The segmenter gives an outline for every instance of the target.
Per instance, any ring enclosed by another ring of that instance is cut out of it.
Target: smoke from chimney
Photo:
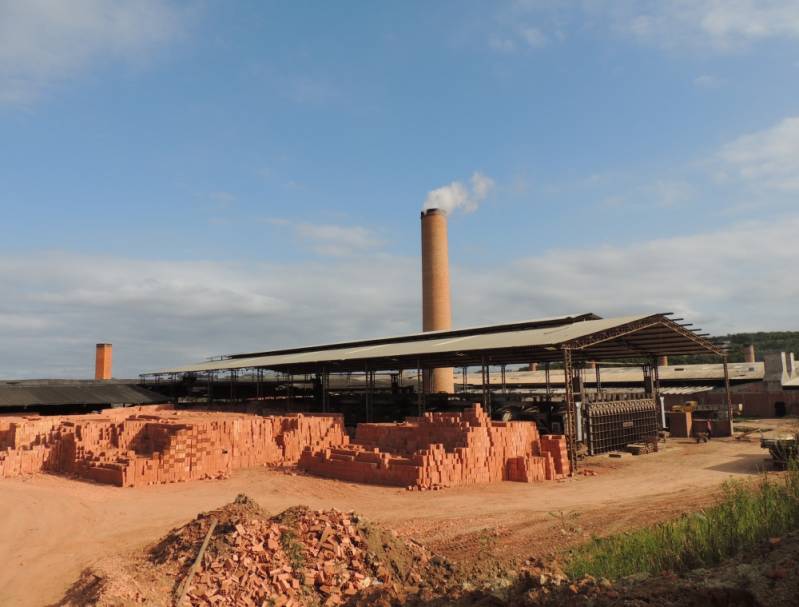
[[[458,208],[468,213],[475,211],[479,205],[488,195],[494,186],[494,180],[480,172],[475,172],[470,179],[471,189],[459,181],[455,181],[445,186],[433,190],[428,193],[423,205],[424,212],[434,209],[442,211],[446,214],[450,214]]]
[[[95,380],[110,380],[112,377],[112,344],[108,343],[98,343],[96,346],[96,355]]]

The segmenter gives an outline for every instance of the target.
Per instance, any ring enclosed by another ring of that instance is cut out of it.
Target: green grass
[[[721,498],[716,505],[678,519],[635,531],[603,538],[597,538],[573,551],[567,561],[566,572],[572,577],[580,577],[587,574],[615,579],[637,573],[657,574],[666,571],[681,572],[693,569],[713,566],[743,550],[751,548],[764,540],[799,528],[799,468],[793,464],[787,474],[779,477],[765,475],[755,488],[740,481],[729,481],[724,486]]]
[[[298,539],[296,534],[290,530],[286,530],[281,533],[280,542],[294,570],[299,570],[305,566],[305,557],[303,545]]]

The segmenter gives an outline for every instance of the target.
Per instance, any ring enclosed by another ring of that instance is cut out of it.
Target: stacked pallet
[[[337,415],[293,415],[264,417],[241,414],[180,412],[137,408],[133,413],[112,411],[101,416],[80,416],[3,418],[0,422],[0,478],[46,471],[70,475],[119,486],[134,486],[223,477],[233,470],[263,465],[295,465],[305,448],[316,450],[347,444],[342,418]]]
[[[412,489],[430,489],[504,480],[531,482],[561,478],[571,473],[564,437],[551,435],[539,437],[536,425],[530,422],[492,422],[477,404],[462,413],[429,413],[422,417],[411,418],[400,424],[359,424],[353,444],[316,451],[307,448],[299,462],[301,468],[316,475],[350,481],[402,486]]]

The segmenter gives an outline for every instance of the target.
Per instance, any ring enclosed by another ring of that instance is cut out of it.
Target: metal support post
[[[730,434],[732,437],[733,431],[733,406],[732,404],[727,355],[725,355],[722,360],[724,376],[725,398],[725,404],[730,426]]]
[[[322,407],[322,412],[327,412],[329,408],[329,373],[326,367],[323,367],[321,375]]]
[[[576,474],[577,466],[576,441],[576,408],[573,387],[573,377],[572,354],[570,348],[563,348],[564,366],[564,380],[565,396],[566,418],[566,436],[572,475]]]
[[[374,372],[372,371],[366,365],[365,370],[365,386],[366,390],[365,395],[365,413],[367,422],[372,422],[372,392],[374,384]]]
[[[420,360],[417,360],[417,404],[418,416],[422,416],[424,412],[424,383],[423,381],[421,364]]]
[[[655,404],[655,410],[656,422],[655,427],[659,427],[662,423],[663,415],[658,413],[661,411],[661,406],[659,390],[659,367],[657,357],[653,357],[651,365],[652,373],[652,383],[653,397]]]
[[[595,380],[596,396],[596,400],[601,400],[602,385],[601,382],[600,366],[599,362],[595,362]]]
[[[482,399],[482,405],[485,411],[490,415],[489,390],[489,370],[487,367],[485,357],[482,357],[481,362],[481,377]]]
[[[545,391],[547,402],[551,402],[551,387],[550,366],[550,362],[545,362]]]

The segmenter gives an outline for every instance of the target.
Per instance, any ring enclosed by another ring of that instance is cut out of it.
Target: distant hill
[[[715,341],[727,343],[730,362],[744,362],[744,349],[750,344],[754,344],[756,361],[762,361],[765,354],[776,352],[793,352],[799,356],[799,331],[781,331],[775,332],[738,333],[710,338]],[[669,357],[670,364],[714,363],[719,361],[714,356],[679,356]]]
[[[742,362],[744,358],[744,348],[750,344],[755,345],[756,360],[763,360],[763,354],[775,352],[793,352],[799,355],[799,331],[778,331],[773,332],[738,333],[716,338],[729,344],[729,361],[734,362]]]

